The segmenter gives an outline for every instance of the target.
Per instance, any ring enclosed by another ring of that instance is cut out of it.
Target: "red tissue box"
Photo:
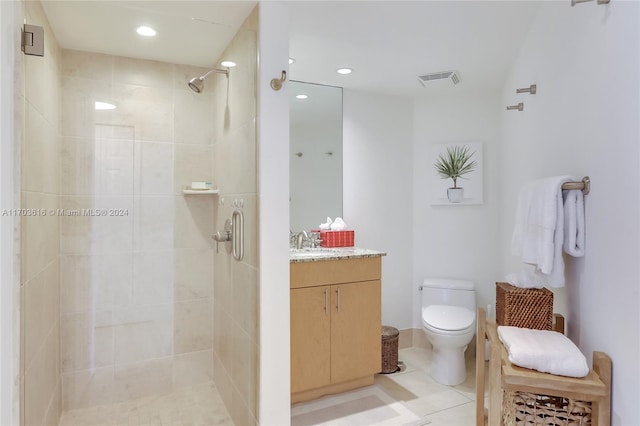
[[[320,231],[321,242],[320,245],[322,247],[354,247],[354,230],[345,230],[343,231]]]

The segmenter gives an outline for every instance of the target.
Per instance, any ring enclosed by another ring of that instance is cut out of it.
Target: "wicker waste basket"
[[[381,373],[387,374],[396,372],[398,369],[398,348],[399,332],[397,328],[382,325],[382,335],[381,354],[382,360]]]

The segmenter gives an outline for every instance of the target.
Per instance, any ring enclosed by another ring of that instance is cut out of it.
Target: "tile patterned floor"
[[[387,375],[376,375],[375,383],[383,386],[386,392],[399,401],[403,401],[407,407],[420,417],[426,417],[431,421],[430,426],[475,426],[475,358],[467,359],[467,378],[463,384],[455,386],[445,386],[434,381],[429,374],[431,359],[431,350],[413,347],[399,350],[399,360],[404,362],[405,366],[403,371]]]
[[[169,395],[144,398],[128,402],[63,412],[59,426],[185,426],[208,425],[234,426],[214,384],[209,382],[180,390]],[[471,426],[475,424],[475,361],[471,358],[467,363],[467,380],[463,384],[451,387],[438,384],[429,375],[431,350],[415,348],[400,349],[398,358],[406,365],[401,372],[385,375],[376,375],[375,382],[396,402],[400,402],[419,417],[430,420],[429,426]]]
[[[199,425],[234,426],[213,382],[209,382],[185,388],[168,395],[149,397],[121,403],[63,412],[58,426],[166,426],[194,426]]]
[[[470,358],[467,362],[467,379],[463,384],[456,386],[445,386],[434,381],[429,374],[431,350],[415,348],[400,349],[398,359],[404,363],[404,367],[401,371],[391,374],[380,374],[375,377],[375,385],[383,390],[389,398],[388,405],[401,403],[421,420],[409,424],[418,425],[428,424],[430,426],[475,426],[475,360]],[[349,424],[346,417],[335,417],[330,424],[343,425]],[[368,408],[363,403],[363,407],[351,407],[352,413],[359,411],[366,412]],[[349,394],[357,391],[341,394],[340,397],[349,399]],[[295,419],[300,424],[300,416]],[[401,423],[395,426],[405,426]],[[310,421],[307,425],[314,424]]]

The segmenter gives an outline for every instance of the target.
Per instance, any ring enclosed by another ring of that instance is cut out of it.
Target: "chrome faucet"
[[[307,232],[303,230],[296,235],[295,242],[295,248],[300,249],[304,248],[304,243],[309,240],[309,238]]]

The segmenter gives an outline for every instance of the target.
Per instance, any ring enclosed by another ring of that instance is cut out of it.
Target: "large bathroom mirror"
[[[333,219],[342,215],[343,198],[342,193],[342,88],[296,81],[290,81],[290,229],[295,232],[306,230],[317,229],[319,224],[325,221],[327,216]]]

